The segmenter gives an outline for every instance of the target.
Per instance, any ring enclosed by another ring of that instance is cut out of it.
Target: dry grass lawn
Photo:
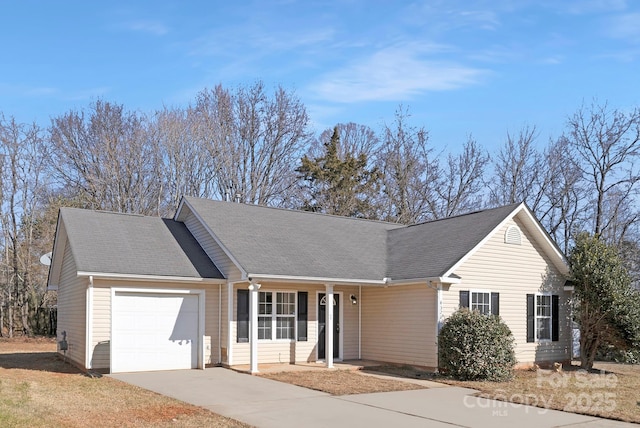
[[[53,339],[0,339],[0,427],[48,427],[52,426],[83,427],[117,426],[122,427],[249,427],[243,423],[217,415],[199,407],[191,405],[106,377],[90,378],[68,363],[64,363],[55,352],[56,344]]]
[[[479,396],[547,408],[631,422],[640,423],[640,366],[609,363],[596,363],[594,373],[588,373],[579,370],[578,366],[572,366],[559,373],[549,370],[528,371],[524,370],[516,370],[514,379],[508,382],[483,382],[457,381],[437,376],[407,367],[398,367],[392,366],[376,367],[375,370],[406,377],[434,380],[448,384],[480,390]]]
[[[323,369],[321,370],[295,371],[263,374],[260,376],[270,379],[288,383],[311,389],[328,393],[332,395],[342,395],[397,391],[419,389],[423,389],[426,387],[406,382],[368,376],[357,371],[347,370],[329,370]]]

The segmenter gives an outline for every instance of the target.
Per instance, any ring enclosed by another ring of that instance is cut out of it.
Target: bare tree
[[[477,210],[483,207],[484,187],[483,177],[484,169],[490,160],[489,156],[470,135],[468,141],[464,144],[462,153],[456,156],[449,154],[446,167],[442,171],[435,190],[437,197],[429,201],[430,212],[434,218],[442,218]]]
[[[209,198],[215,196],[215,159],[210,154],[202,138],[199,137],[197,124],[194,115],[191,110],[165,108],[154,115],[154,119],[149,125],[149,134],[158,150],[162,165],[160,174],[162,190],[159,194],[160,199],[158,203],[161,213],[168,214],[175,210],[182,196],[191,196]]]
[[[561,138],[556,141],[552,141],[544,152],[543,159],[545,166],[542,190],[544,195],[544,203],[539,204],[535,213],[550,234],[567,255],[574,235],[583,229],[588,215],[586,211],[588,204],[584,203],[587,198],[587,194],[582,178],[582,172],[577,160],[566,139]]]
[[[30,319],[40,297],[45,291],[42,283],[34,282],[32,278],[38,270],[42,271],[43,267],[34,262],[39,256],[34,250],[33,241],[34,221],[33,214],[36,208],[38,199],[46,184],[44,179],[47,150],[43,143],[42,132],[36,124],[29,126],[17,123],[13,118],[6,120],[0,114],[0,156],[2,160],[0,194],[0,228],[2,232],[2,256],[0,256],[0,286],[2,290],[0,317],[0,335],[5,323],[9,337],[13,336],[17,326],[24,335],[32,335]]]
[[[569,145],[576,153],[585,183],[588,183],[593,206],[593,233],[597,235],[606,234],[608,228],[617,228],[619,232],[626,230],[625,225],[617,225],[616,221],[623,221],[628,225],[638,221],[637,208],[633,207],[633,214],[620,217],[620,210],[629,198],[634,198],[637,194],[637,184],[640,177],[635,167],[640,151],[640,110],[636,108],[626,113],[616,109],[610,109],[607,104],[600,105],[594,104],[588,107],[583,106],[567,121],[568,131],[564,137]],[[625,236],[618,236],[617,239],[622,240]]]
[[[408,123],[410,116],[408,110],[401,105],[396,112],[394,122],[390,125],[384,125],[382,144],[377,154],[379,169],[382,173],[383,197],[383,211],[381,217],[386,220],[406,224],[416,223],[428,219],[429,202],[434,196],[434,188],[439,172],[437,160],[432,157],[432,150],[428,145],[428,131],[423,127],[417,128]]]
[[[538,136],[538,132],[535,126],[524,126],[515,137],[508,132],[506,141],[493,158],[494,173],[490,188],[490,202],[494,205],[503,205],[524,202],[535,212],[543,202],[544,172],[545,165],[542,154],[536,148],[535,143]]]
[[[92,104],[87,117],[84,112],[71,111],[52,120],[50,135],[53,148],[53,167],[57,176],[65,185],[76,189],[84,195],[88,205],[94,208],[130,213],[157,214],[159,210],[158,204],[161,185],[160,169],[162,164],[158,148],[148,134],[145,125],[145,118],[135,113],[125,111],[123,106],[99,100]]]
[[[310,136],[307,128],[309,120],[304,105],[292,94],[278,86],[272,95],[268,94],[262,82],[257,82],[251,86],[238,88],[233,93],[219,85],[212,90],[205,90],[199,93],[196,104],[193,108],[199,127],[198,135],[206,142],[210,156],[215,160],[215,173],[218,196],[223,197],[228,194],[242,202],[263,205],[286,205],[294,194],[297,179],[295,167],[302,154],[302,148]]]

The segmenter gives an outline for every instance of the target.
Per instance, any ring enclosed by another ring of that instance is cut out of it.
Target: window
[[[499,293],[484,291],[464,290],[460,290],[459,295],[459,304],[460,308],[468,308],[473,311],[476,310],[481,313],[488,315],[499,315]]]
[[[544,341],[558,341],[560,332],[559,301],[559,296],[550,294],[526,294],[527,335],[527,342]]]
[[[539,340],[551,340],[552,326],[552,295],[536,295],[536,338]]]
[[[258,339],[272,339],[272,321],[273,311],[272,292],[259,292],[258,307]]]
[[[476,310],[482,314],[491,314],[491,306],[490,293],[486,292],[471,292],[471,304],[470,308],[472,311]]]
[[[272,340],[273,339],[295,339],[295,334],[296,314],[295,310],[296,304],[296,292],[259,292],[258,315],[258,339]],[[275,296],[275,306],[274,303],[274,294]]]
[[[295,332],[295,293],[285,293],[277,292],[277,316],[276,320],[277,324],[276,335],[276,339],[293,339]]]
[[[298,341],[307,341],[308,294],[305,290],[298,292],[258,292],[258,339],[264,340],[283,339],[295,339],[297,325]],[[249,342],[249,290],[239,289],[237,293],[237,343],[243,343]]]

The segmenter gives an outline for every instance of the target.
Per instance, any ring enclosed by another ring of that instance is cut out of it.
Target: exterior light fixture
[[[353,294],[351,294],[350,297],[351,302],[354,306],[355,305],[358,303],[357,297]]]

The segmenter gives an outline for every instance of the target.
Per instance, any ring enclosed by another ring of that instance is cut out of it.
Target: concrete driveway
[[[379,427],[488,427],[495,428],[504,427],[533,428],[556,427],[617,428],[635,425],[586,416],[472,397],[474,390],[455,387],[450,387],[394,392],[336,396],[222,368],[211,368],[204,370],[187,370],[114,374],[110,377],[205,408],[222,415],[233,418],[258,427],[351,427],[356,426]]]

